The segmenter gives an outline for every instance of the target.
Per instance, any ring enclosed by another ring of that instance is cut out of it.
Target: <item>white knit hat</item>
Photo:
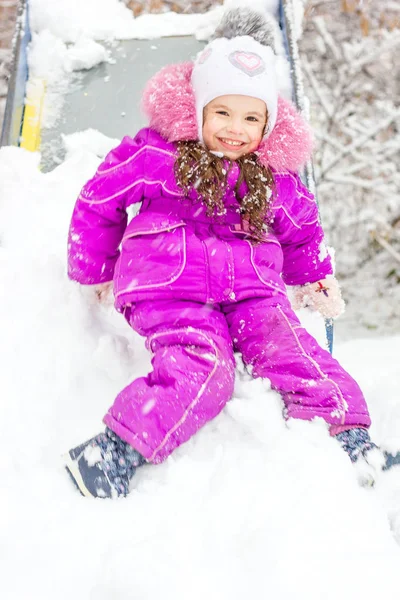
[[[221,37],[216,39],[209,43],[196,59],[193,70],[191,80],[196,102],[196,111],[200,142],[203,141],[202,133],[203,121],[203,110],[206,105],[217,97],[230,94],[251,96],[263,100],[267,106],[268,114],[268,120],[264,137],[268,137],[275,125],[277,114],[277,81],[275,67],[275,55],[271,47],[260,44],[251,37],[246,35],[229,39]]]

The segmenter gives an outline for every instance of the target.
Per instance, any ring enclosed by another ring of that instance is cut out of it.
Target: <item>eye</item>
[[[248,118],[247,116],[247,120],[253,122],[257,122],[259,121],[258,118],[257,118],[253,116],[249,116]]]
[[[228,115],[228,112],[223,110],[220,110],[216,111],[218,115],[219,114],[226,116]]]

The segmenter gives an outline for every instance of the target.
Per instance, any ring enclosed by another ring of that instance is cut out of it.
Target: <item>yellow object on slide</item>
[[[27,90],[20,142],[20,146],[25,149],[34,152],[40,150],[41,136],[41,122],[46,86],[44,80],[39,79],[27,82]]]

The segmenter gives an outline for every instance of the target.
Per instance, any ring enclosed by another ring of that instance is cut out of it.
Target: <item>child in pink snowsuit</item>
[[[342,302],[319,220],[316,202],[297,175],[311,154],[310,129],[291,104],[278,96],[273,49],[248,36],[212,40],[195,62],[166,67],[149,81],[143,102],[151,124],[133,138],[127,137],[109,154],[82,191],[74,208],[69,237],[69,277],[77,282],[101,287],[112,281],[116,306],[134,330],[146,337],[148,349],[152,352],[152,373],[135,380],[119,393],[104,419],[107,431],[68,453],[67,468],[83,495],[109,498],[128,494],[131,476],[142,462],[160,463],[222,410],[233,394],[235,370],[234,352],[239,352],[255,377],[267,377],[285,401],[285,418],[323,418],[354,460],[374,447],[367,436],[371,418],[359,386],[329,353],[302,327],[288,300],[285,285],[296,286],[296,299],[320,310],[324,316],[334,317],[341,311]],[[127,207],[140,202],[140,212],[127,224]]]

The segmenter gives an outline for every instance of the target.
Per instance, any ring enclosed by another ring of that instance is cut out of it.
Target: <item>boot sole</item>
[[[72,459],[68,453],[63,456],[63,460],[65,468],[72,480],[75,485],[81,494],[85,497],[96,498],[90,492],[85,485],[83,480],[79,469],[77,465],[77,461]]]

